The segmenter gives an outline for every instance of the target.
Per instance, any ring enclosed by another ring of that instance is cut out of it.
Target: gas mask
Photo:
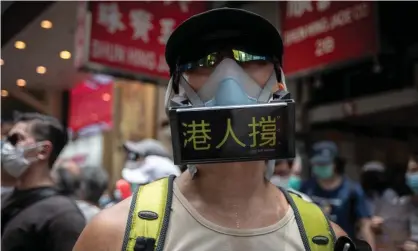
[[[218,65],[207,81],[197,93],[192,89],[188,83],[188,79],[187,74],[183,74],[183,76],[180,80],[180,86],[184,88],[185,93],[193,107],[198,107],[202,106],[209,107],[219,106],[250,105],[261,103],[267,103],[271,97],[272,93],[272,89],[277,82],[276,74],[273,72],[269,79],[267,81],[264,88],[262,88],[232,59],[226,58]]]
[[[191,87],[188,82],[189,78],[186,72],[180,72],[170,80],[165,99],[166,110],[170,119],[170,125],[173,144],[174,161],[176,165],[188,165],[189,170],[193,175],[197,170],[194,164],[268,160],[265,175],[266,179],[270,179],[274,171],[274,159],[294,158],[295,154],[294,140],[295,136],[294,115],[294,103],[285,87],[283,72],[276,67],[266,82],[263,88],[243,70],[237,63],[237,58],[224,58],[216,67],[202,88],[196,92]],[[283,83],[281,89],[274,93],[273,89],[279,82]],[[173,87],[178,88],[178,93],[173,92]]]
[[[36,150],[42,146],[42,143],[37,143],[31,146],[19,147],[21,146],[13,146],[10,142],[6,142],[2,145],[1,152],[1,156],[2,168],[10,175],[15,178],[19,178],[29,167],[33,162],[37,160],[37,157],[25,157],[25,154],[30,151]]]

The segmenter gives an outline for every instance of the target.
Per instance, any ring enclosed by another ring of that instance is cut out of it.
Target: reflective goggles
[[[232,49],[227,51],[219,52],[215,52],[211,53],[204,57],[198,60],[184,64],[180,66],[180,71],[183,72],[191,70],[198,68],[212,68],[222,61],[226,57],[232,58],[238,63],[245,63],[253,61],[268,61],[272,62],[272,58],[267,56],[256,55],[245,52],[241,50]]]

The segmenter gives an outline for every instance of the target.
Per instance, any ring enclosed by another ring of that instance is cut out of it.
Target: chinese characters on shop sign
[[[338,28],[338,27],[343,26],[364,18],[369,15],[370,10],[366,4],[362,3],[341,10],[329,17],[325,16],[308,24],[296,28],[285,32],[284,37],[285,38],[284,43],[287,46],[297,43],[305,39],[319,35]],[[300,17],[306,12],[313,12],[313,5],[315,5],[318,12],[326,11],[330,5],[330,1],[320,1],[316,2],[302,1],[297,1],[293,2],[288,2],[287,7],[288,5],[287,17]],[[331,53],[335,48],[335,40],[331,35],[320,39],[315,42],[315,55],[319,57],[325,54]]]
[[[360,57],[373,53],[376,49],[375,22],[373,10],[374,2],[358,1],[350,1],[344,2],[323,0],[325,1],[293,1],[281,2],[281,13],[284,44],[286,53],[284,57],[285,72],[290,74],[326,65],[337,62]],[[299,55],[304,55],[304,61],[297,60]]]
[[[148,73],[154,75],[167,77],[169,69],[165,61],[164,52],[167,41],[172,32],[178,25],[189,17],[205,10],[205,4],[202,2],[192,2],[188,1],[176,2],[167,1],[163,2],[144,1],[140,2],[91,2],[92,6],[92,22],[90,47],[90,61],[96,63],[110,67],[116,67],[123,70]]]

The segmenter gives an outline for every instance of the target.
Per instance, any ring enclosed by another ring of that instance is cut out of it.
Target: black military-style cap
[[[232,8],[218,8],[201,13],[191,17],[178,26],[171,35],[167,43],[165,53],[167,64],[169,65],[171,75],[175,70],[177,63],[181,64],[200,59],[206,55],[220,49],[240,49],[258,55],[272,56],[281,62],[283,53],[283,43],[279,32],[271,23],[261,16],[245,10]]]

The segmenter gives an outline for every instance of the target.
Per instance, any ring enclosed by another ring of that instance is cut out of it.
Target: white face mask
[[[284,177],[277,175],[273,175],[270,180],[270,182],[276,186],[284,187],[284,188],[288,187],[289,178],[291,177]]]
[[[135,169],[139,167],[140,167],[140,163],[138,161],[128,160],[127,160],[124,165],[124,168],[129,169]]]
[[[27,158],[24,156],[27,151],[36,149],[42,145],[36,143],[34,146],[24,147],[14,147],[10,142],[5,142],[2,147],[1,152],[1,158],[2,168],[10,175],[15,178],[18,178],[29,168],[30,164],[38,159],[34,157]]]

